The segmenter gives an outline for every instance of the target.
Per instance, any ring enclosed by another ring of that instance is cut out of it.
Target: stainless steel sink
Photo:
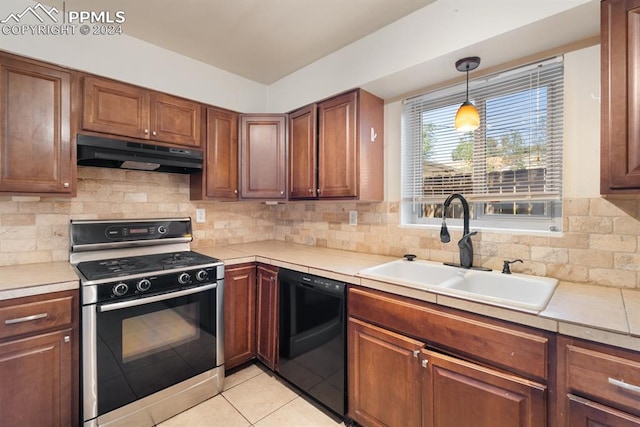
[[[426,290],[479,302],[531,312],[540,312],[546,307],[554,292],[558,283],[556,279],[520,274],[503,274],[493,271],[480,271],[463,269],[428,261],[415,261],[397,260],[359,271],[358,276]]]

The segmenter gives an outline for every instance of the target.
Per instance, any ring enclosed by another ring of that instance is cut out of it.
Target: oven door
[[[223,362],[221,308],[222,297],[217,295],[217,283],[115,303],[94,304],[83,308],[83,333],[85,338],[83,359],[84,365],[83,380],[85,421],[108,413],[220,366]]]

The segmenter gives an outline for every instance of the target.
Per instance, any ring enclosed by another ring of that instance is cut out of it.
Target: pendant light
[[[474,105],[469,100],[469,71],[475,70],[480,64],[480,57],[468,57],[458,60],[455,64],[456,69],[461,72],[466,72],[466,99],[462,105],[459,108],[456,114],[454,124],[455,129],[460,132],[470,132],[475,130],[479,127],[480,121],[478,112]]]

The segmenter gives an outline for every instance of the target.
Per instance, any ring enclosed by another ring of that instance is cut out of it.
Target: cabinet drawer
[[[569,344],[565,347],[567,364],[567,391],[581,395],[585,395],[591,398],[634,413],[640,414],[640,359],[633,360],[620,355],[616,355]]]
[[[53,328],[63,327],[72,324],[73,300],[73,296],[67,296],[58,298],[39,301],[21,302],[17,300],[16,304],[9,306],[0,308],[0,339],[37,332]]]
[[[349,311],[350,315],[424,341],[433,346],[531,378],[545,381],[548,377],[548,360],[549,338],[540,331],[537,335],[526,328],[497,321],[490,321],[476,316],[418,301],[381,292],[351,287],[349,293]]]

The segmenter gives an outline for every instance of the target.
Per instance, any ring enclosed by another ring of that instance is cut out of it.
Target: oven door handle
[[[193,294],[217,288],[217,283],[213,283],[211,284],[174,292],[131,300],[108,304],[101,305],[99,308],[101,312],[105,312],[138,306],[151,303]]]

